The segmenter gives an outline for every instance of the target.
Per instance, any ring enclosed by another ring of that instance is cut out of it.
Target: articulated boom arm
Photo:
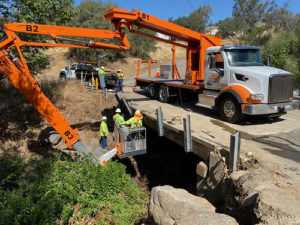
[[[130,46],[124,31],[126,25],[126,21],[115,22],[116,31],[79,28],[33,24],[27,24],[17,23],[5,24],[0,31],[0,71],[28,100],[36,109],[53,127],[66,141],[66,145],[70,148],[74,148],[80,153],[84,152],[88,155],[93,154],[91,150],[83,143],[81,137],[76,133],[77,129],[73,130],[70,126],[68,122],[63,116],[42,92],[36,80],[31,76],[24,57],[21,51],[21,46],[36,46],[59,47],[89,48],[94,49],[103,49],[128,50]],[[31,34],[48,35],[53,38],[51,39],[78,43],[82,45],[62,44],[43,43],[23,42],[15,33],[24,33]],[[82,41],[66,38],[67,37],[97,38],[106,39],[118,38],[122,46],[92,41]],[[20,59],[17,58],[13,55],[11,50],[14,46],[19,53]],[[3,51],[4,50],[13,57],[11,61]],[[94,158],[94,162],[99,159]]]
[[[194,85],[199,81],[203,80],[205,56],[206,48],[214,46],[221,46],[221,36],[217,36],[215,37],[208,35],[200,33],[194,31],[175,24],[158,18],[142,12],[138,10],[132,11],[114,8],[107,11],[104,17],[105,20],[114,22],[123,19],[127,21],[127,25],[129,30],[133,33],[151,38],[157,40],[171,44],[177,46],[182,47],[187,49],[187,63],[186,72],[187,70],[186,82]],[[143,28],[164,34],[177,39],[184,41],[188,43],[188,45],[185,45],[167,40],[151,35],[133,29],[133,25],[137,25],[138,29]],[[171,49],[174,53],[175,48]],[[173,63],[174,65],[175,60],[174,58]],[[176,69],[175,67],[172,68]]]

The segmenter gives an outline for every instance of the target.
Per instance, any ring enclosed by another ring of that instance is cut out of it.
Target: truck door
[[[220,52],[209,52],[211,53],[207,53],[205,63],[205,75],[204,79],[205,83],[205,88],[207,89],[220,90],[226,86],[225,77],[224,62],[224,58],[222,53]],[[209,69],[209,59],[211,55],[215,55],[215,70],[213,70]]]
[[[73,64],[71,68],[71,77],[72,79],[76,78],[75,69],[76,71],[76,64]]]

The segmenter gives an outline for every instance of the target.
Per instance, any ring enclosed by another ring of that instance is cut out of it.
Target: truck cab
[[[214,109],[219,111],[223,120],[227,122],[234,123],[241,121],[246,114],[253,115],[261,115],[275,119],[286,113],[287,110],[299,109],[299,101],[293,99],[294,75],[286,71],[269,66],[264,65],[259,51],[260,47],[248,46],[218,46],[207,48],[205,58],[204,85],[203,93],[199,94],[199,101],[198,106]]]

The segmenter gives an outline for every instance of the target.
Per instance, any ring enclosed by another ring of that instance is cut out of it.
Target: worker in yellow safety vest
[[[113,116],[113,120],[114,120],[116,125],[118,126],[124,122],[124,118],[120,115],[121,111],[120,108],[117,108],[115,112],[117,113]]]
[[[106,124],[107,120],[107,117],[105,116],[103,116],[102,121],[100,125],[100,134],[101,138],[100,143],[102,148],[105,149],[107,145],[107,137],[108,133],[107,122]]]
[[[121,70],[120,68],[118,71],[117,79],[118,77],[118,87],[120,92],[124,93],[123,90],[123,80],[124,76],[122,71]]]
[[[121,124],[126,125],[130,125],[130,129],[132,130],[133,129],[142,127],[142,121],[143,117],[139,110],[136,110],[135,115],[134,113],[134,117],[131,118],[127,121],[125,121]],[[132,132],[131,136],[133,144],[134,147],[135,145],[135,135],[137,134],[133,133]]]
[[[98,69],[98,73],[100,85],[100,86],[101,91],[104,87],[100,84],[103,84],[104,81],[105,83],[105,81],[104,77],[105,73],[103,65],[102,67]]]

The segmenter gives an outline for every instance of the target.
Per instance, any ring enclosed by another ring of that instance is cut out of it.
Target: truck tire
[[[157,100],[158,98],[158,89],[157,85],[156,85],[153,83],[152,82],[149,86],[149,90],[150,96],[152,99]]]
[[[168,103],[170,99],[171,98],[167,97],[167,87],[165,85],[161,85],[159,88],[158,93],[158,99],[159,101],[164,103]]]
[[[61,75],[60,77],[60,81],[63,82],[67,81],[66,80],[66,75]]]
[[[240,104],[238,103],[236,99],[232,96],[226,95],[228,96],[224,96],[221,100],[220,109],[220,113],[221,117],[225,122],[232,123],[237,123],[243,120],[245,116],[242,112]]]

